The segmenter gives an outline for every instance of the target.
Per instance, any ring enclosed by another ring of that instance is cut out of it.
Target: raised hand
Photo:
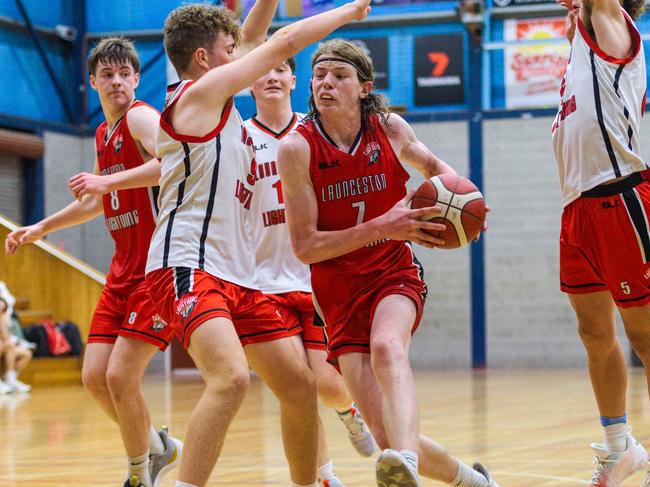
[[[369,13],[370,13],[371,9],[370,4],[372,0],[356,0],[350,3],[355,6],[358,12],[356,16],[355,15],[355,20],[360,21],[366,18]]]

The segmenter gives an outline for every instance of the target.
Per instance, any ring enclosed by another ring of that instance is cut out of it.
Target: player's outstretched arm
[[[160,162],[155,158],[135,168],[108,175],[100,175],[83,172],[72,177],[69,181],[69,189],[77,200],[87,195],[102,195],[114,191],[120,190],[154,186],[158,185],[160,177]]]
[[[317,230],[318,205],[309,173],[310,155],[309,145],[299,133],[292,133],[287,136],[278,153],[278,161],[289,227],[294,251],[299,260],[307,264],[328,260],[348,253],[382,239],[410,240],[425,246],[431,247],[444,242],[422,231],[426,229],[436,231],[444,229],[444,225],[419,220],[423,217],[430,217],[440,212],[440,208],[423,208],[411,211],[409,204],[415,191],[412,191],[385,214],[347,229],[335,231],[321,231]]]
[[[160,117],[158,112],[149,106],[138,106],[128,111],[127,116],[128,128],[139,149],[139,151],[146,163],[126,171],[105,175],[94,174],[82,172],[69,179],[69,187],[75,198],[79,199],[86,195],[102,195],[112,191],[144,187],[157,186],[160,176],[160,163],[154,158],[155,150],[155,143]]]
[[[384,125],[385,130],[388,135],[394,150],[400,161],[404,162],[416,169],[426,178],[441,174],[457,174],[454,169],[432,153],[427,146],[418,139],[411,126],[400,116],[395,114],[391,114],[386,125]]]
[[[309,45],[325,37],[338,28],[352,21],[364,19],[370,10],[370,0],[356,0],[333,10],[301,20],[284,27],[273,34],[269,40],[242,57],[224,65],[212,69],[193,84],[178,101],[173,116],[174,126],[183,128],[183,134],[201,136],[214,127],[215,114],[220,114],[227,100],[243,89],[248,87],[256,80],[286,59],[296,54]]]
[[[633,45],[633,33],[631,33],[622,9],[618,0],[591,0],[591,4],[590,15],[585,8],[581,8],[580,17],[585,25],[591,25],[599,48],[608,55],[618,59],[624,59],[629,57],[632,53]],[[588,14],[589,18],[585,18]]]
[[[42,238],[46,235],[54,231],[70,227],[92,220],[102,213],[103,209],[101,199],[96,196],[85,196],[81,200],[75,201],[56,213],[32,225],[20,228],[12,232],[6,237],[5,244],[5,249],[6,255],[13,255],[22,245],[31,243]]]
[[[250,11],[243,23],[241,31],[241,42],[237,47],[235,53],[235,58],[240,58],[260,45],[266,40],[269,28],[277,8],[278,0],[257,0]]]

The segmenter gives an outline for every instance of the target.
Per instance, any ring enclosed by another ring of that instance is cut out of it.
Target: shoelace
[[[348,418],[344,417],[342,418],[345,424],[348,429],[354,436],[359,437],[364,435],[363,424],[361,420],[357,416],[356,411],[352,411]]]
[[[596,464],[596,468],[593,475],[591,480],[592,484],[599,486],[601,482],[606,482],[607,476],[607,470],[606,463],[610,463],[606,459],[602,459],[596,455],[593,459],[594,466]]]

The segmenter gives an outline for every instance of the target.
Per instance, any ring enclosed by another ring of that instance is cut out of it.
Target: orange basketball
[[[483,196],[476,186],[468,179],[451,174],[441,174],[423,182],[417,190],[411,204],[412,209],[438,205],[442,210],[441,215],[433,217],[430,221],[445,224],[447,228],[443,231],[427,232],[436,237],[443,239],[446,243],[438,248],[448,249],[459,248],[476,239],[483,227],[485,218],[486,210]]]

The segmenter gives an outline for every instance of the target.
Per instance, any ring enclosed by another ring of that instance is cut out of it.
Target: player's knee
[[[614,331],[610,327],[602,326],[595,322],[587,319],[579,319],[579,335],[585,347],[588,351],[603,352],[611,349],[617,346],[617,340]]]
[[[349,394],[342,380],[330,380],[318,377],[317,380],[317,385],[318,395],[324,404],[328,407],[333,407],[350,404],[351,400]]]
[[[82,371],[82,382],[86,390],[95,397],[101,396],[105,396],[109,394],[106,378],[106,370],[95,368],[85,367]]]
[[[317,384],[315,376],[307,366],[295,369],[293,374],[287,382],[286,386],[281,388],[277,393],[278,400],[285,405],[296,406],[300,404],[306,405],[317,403]]]
[[[110,365],[106,373],[106,383],[112,397],[117,400],[124,396],[129,397],[132,392],[140,388],[140,382],[138,378],[132,374],[129,373],[120,367],[112,367]]]
[[[645,366],[646,364],[650,365],[650,334],[646,333],[628,333],[628,338],[635,352],[643,362]]]
[[[372,339],[370,343],[371,357],[371,361],[373,369],[390,367],[404,362],[408,362],[408,358],[406,352],[399,341],[388,335],[383,335]]]
[[[233,400],[242,400],[250,385],[250,377],[248,368],[243,367],[234,367],[225,373],[221,373],[204,375],[204,379],[206,383],[206,392],[212,394],[229,397]]]

